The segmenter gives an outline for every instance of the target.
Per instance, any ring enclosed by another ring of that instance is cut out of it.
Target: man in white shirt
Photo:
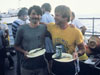
[[[86,30],[87,30],[85,26],[77,19],[75,19],[75,14],[76,13],[72,12],[71,19],[71,24],[76,25],[74,26],[81,30],[82,34],[84,35]]]
[[[17,30],[20,25],[23,25],[27,23],[28,15],[28,9],[27,8],[24,8],[20,9],[17,15],[18,15],[18,19],[13,22],[12,25],[12,31],[14,39],[15,39],[16,34]]]
[[[54,17],[50,14],[51,10],[51,5],[48,3],[44,3],[41,8],[43,13],[41,20],[41,22],[46,23],[47,24],[51,22],[55,22]]]

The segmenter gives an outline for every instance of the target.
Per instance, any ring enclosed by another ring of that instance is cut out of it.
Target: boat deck
[[[5,75],[17,75],[16,72],[16,56],[17,55],[13,56],[14,64],[14,69],[10,70],[9,67],[9,63],[7,57],[5,60]]]

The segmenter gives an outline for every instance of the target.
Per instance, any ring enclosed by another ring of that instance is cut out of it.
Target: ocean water
[[[86,26],[87,29],[85,35],[86,33],[85,38],[89,39],[88,38],[92,35],[93,29],[93,20],[91,19],[79,19],[82,23],[82,24]],[[94,35],[100,35],[100,19],[95,19],[94,22],[94,33],[95,31]],[[10,41],[10,45],[13,45],[14,44],[14,40],[12,34],[12,26],[10,25],[8,25],[9,29]],[[12,17],[8,18],[4,18],[3,17],[2,22],[11,23],[18,18],[16,17]],[[78,17],[81,18],[83,17]],[[88,37],[88,35],[89,35],[89,36]]]

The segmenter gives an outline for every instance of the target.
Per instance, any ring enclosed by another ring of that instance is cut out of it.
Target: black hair
[[[50,13],[51,9],[51,5],[48,3],[44,3],[41,8],[44,8],[46,10],[44,11],[49,11]]]
[[[28,15],[30,15],[32,11],[32,10],[36,10],[35,11],[37,14],[42,16],[42,11],[40,7],[36,5],[35,5],[31,7],[30,7],[28,11]]]

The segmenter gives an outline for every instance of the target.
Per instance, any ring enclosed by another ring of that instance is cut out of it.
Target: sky
[[[40,6],[44,3],[50,3],[52,7],[52,9],[51,13],[54,14],[54,10],[56,6],[61,5],[65,5],[69,7],[71,7],[69,8],[73,11],[78,15],[100,15],[100,0],[0,0],[0,11],[2,12],[6,12],[10,9],[16,9],[22,7],[27,7],[28,8],[34,5],[39,5]]]

